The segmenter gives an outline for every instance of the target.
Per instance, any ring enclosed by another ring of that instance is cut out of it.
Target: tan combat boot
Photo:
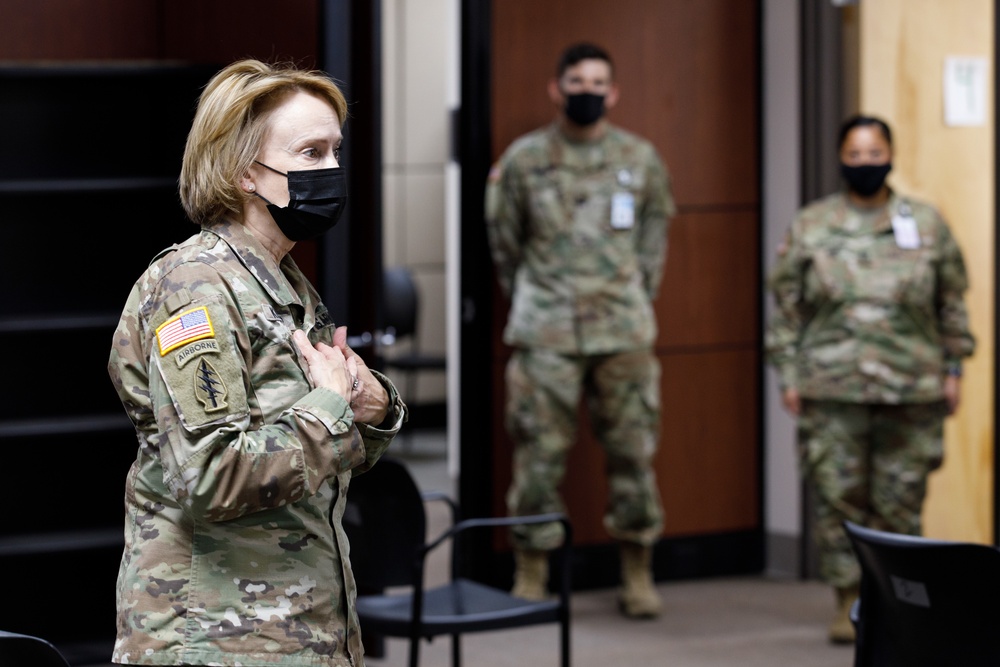
[[[835,589],[837,600],[837,612],[828,630],[829,641],[836,644],[850,644],[855,642],[855,629],[850,617],[850,609],[858,597],[858,587],[853,587]]]
[[[624,615],[631,618],[653,618],[659,616],[662,610],[661,600],[653,582],[651,566],[652,548],[635,543],[622,542],[620,546],[622,581],[622,587],[619,593],[619,606]]]
[[[529,600],[544,600],[547,596],[548,572],[548,552],[537,550],[528,550],[514,549],[515,564],[514,585],[511,592],[514,596]]]

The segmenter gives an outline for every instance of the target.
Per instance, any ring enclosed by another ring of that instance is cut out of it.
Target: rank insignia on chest
[[[209,338],[214,338],[214,329],[206,307],[202,306],[184,312],[168,320],[157,328],[156,335],[161,357],[165,355],[172,350],[194,341]]]
[[[195,367],[194,376],[194,389],[197,399],[203,404],[205,412],[210,413],[227,408],[226,397],[228,391],[215,368],[208,360],[203,358]]]

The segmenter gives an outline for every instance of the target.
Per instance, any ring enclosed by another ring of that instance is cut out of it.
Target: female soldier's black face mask
[[[892,167],[891,162],[878,165],[865,165],[851,166],[841,163],[841,173],[851,190],[864,197],[870,197],[881,189]]]
[[[261,166],[287,177],[290,200],[286,207],[276,206],[259,194],[254,194],[267,203],[267,209],[283,234],[291,241],[303,241],[318,237],[336,225],[346,205],[347,195],[346,173],[344,168],[334,168],[281,172],[257,161]]]
[[[573,123],[585,127],[597,122],[604,115],[604,104],[605,96],[591,93],[578,93],[574,94],[566,94],[565,114]]]

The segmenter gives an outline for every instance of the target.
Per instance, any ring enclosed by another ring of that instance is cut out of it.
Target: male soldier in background
[[[675,211],[666,170],[651,143],[609,124],[603,116],[619,99],[611,59],[603,49],[589,44],[577,44],[564,51],[548,92],[558,111],[555,122],[516,140],[490,172],[486,202],[488,235],[500,285],[512,302],[503,340],[514,348],[506,373],[506,428],[515,445],[512,483],[506,500],[512,516],[564,510],[557,488],[564,476],[566,455],[575,438],[577,409],[582,394],[586,398],[597,439],[606,452],[610,492],[604,525],[621,546],[622,584],[618,603],[628,617],[656,617],[662,608],[651,574],[651,547],[662,531],[663,513],[651,460],[657,450],[660,410],[659,365],[652,348],[657,333],[653,307],[665,260],[668,223]],[[547,594],[548,552],[564,540],[559,523],[516,528],[513,532],[516,565],[514,594],[539,600]]]

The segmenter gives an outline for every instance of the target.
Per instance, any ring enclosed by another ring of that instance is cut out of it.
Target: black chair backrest
[[[0,667],[68,667],[68,663],[59,651],[49,642],[38,637],[3,631],[0,631]]]
[[[383,327],[387,329],[392,326],[398,338],[414,335],[416,331],[418,308],[418,295],[415,282],[409,270],[404,267],[394,267],[385,269],[383,276]]]
[[[845,526],[862,568],[860,615],[861,620],[857,642],[857,665],[918,665],[922,667],[1000,665],[1000,550],[986,545],[942,541],[875,531],[848,522]]]
[[[412,586],[415,582],[412,567],[414,557],[426,542],[426,517],[424,503],[419,490],[404,464],[390,457],[382,457],[369,471],[353,477],[349,489],[343,524],[350,543],[350,560],[359,589],[380,590],[394,586]]]

